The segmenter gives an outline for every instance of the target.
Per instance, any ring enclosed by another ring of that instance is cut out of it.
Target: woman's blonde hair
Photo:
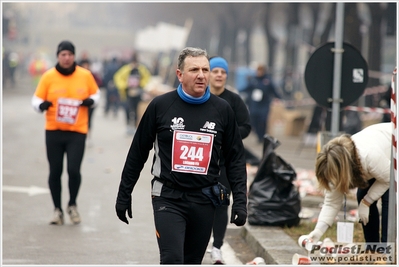
[[[315,167],[315,173],[318,181],[321,188],[331,191],[333,189],[329,186],[333,185],[335,189],[342,193],[349,193],[349,190],[356,187],[363,188],[367,186],[367,182],[365,181],[359,157],[358,156],[356,147],[351,138],[347,133],[331,140],[322,148],[321,152],[317,155]]]

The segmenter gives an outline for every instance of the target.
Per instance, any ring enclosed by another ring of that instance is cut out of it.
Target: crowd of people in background
[[[105,56],[91,55],[88,50],[82,50],[77,59],[77,65],[85,63],[94,76],[99,87],[104,93],[104,99],[100,108],[105,118],[111,112],[116,120],[120,111],[125,112],[126,130],[126,135],[133,135],[140,117],[138,107],[143,99],[145,88],[154,77],[160,78],[161,83],[169,84],[172,89],[178,85],[177,79],[171,79],[173,73],[170,71],[173,67],[174,62],[165,55],[161,54],[149,59],[147,55],[143,55],[138,51],[133,50],[128,57],[125,52],[123,58],[120,51],[114,51],[114,54]],[[231,75],[227,87],[236,89],[239,94],[245,102],[250,112],[252,131],[257,137],[259,142],[262,143],[264,134],[270,134],[268,127],[268,119],[273,101],[292,101],[294,93],[299,89],[294,84],[292,70],[287,70],[287,74],[281,82],[275,82],[273,73],[265,64],[259,63],[255,65],[251,63],[251,66],[245,67],[236,66],[230,71]],[[35,88],[44,72],[54,66],[50,56],[43,51],[38,51],[24,57],[21,54],[3,47],[3,88],[13,88],[22,75],[29,75],[32,82],[32,88]],[[361,122],[357,111],[342,111],[340,115],[344,118],[340,123],[346,121],[346,125],[340,125],[340,129],[352,134],[360,130],[359,126]],[[317,103],[314,108],[314,114],[317,118],[311,120],[307,132],[311,133],[323,130],[318,118],[325,113]],[[379,99],[378,107],[389,108],[390,88],[386,92],[373,96]],[[134,72],[139,69],[137,76],[140,83],[136,89],[133,85],[126,86],[128,82],[134,82]],[[383,114],[381,121],[390,121],[390,114]],[[325,126],[329,130],[329,117],[328,111]],[[357,127],[351,127],[355,122]],[[144,102],[149,102],[147,97]],[[137,68],[133,66],[137,63]]]
[[[139,119],[139,115],[138,106],[142,100],[144,91],[146,86],[154,76],[161,77],[162,83],[170,83],[173,89],[178,85],[177,79],[171,79],[172,60],[167,61],[164,57],[159,56],[150,61],[152,64],[145,64],[139,60],[139,53],[133,50],[129,58],[113,55],[102,61],[91,55],[88,50],[83,50],[77,58],[77,64],[89,69],[92,73],[100,89],[104,90],[105,94],[102,107],[104,116],[107,117],[111,110],[114,118],[117,118],[119,110],[123,110],[126,118],[126,135],[134,135]],[[245,82],[246,86],[242,92],[239,92],[250,110],[252,128],[254,132],[258,136],[259,142],[262,142],[263,136],[267,131],[267,120],[270,107],[272,101],[274,97],[281,99],[281,95],[277,91],[278,86],[274,83],[270,74],[266,72],[266,66],[260,64],[254,76],[248,75]],[[32,55],[27,65],[27,69],[32,81],[32,86],[36,87],[43,73],[53,66],[45,53],[37,52]],[[15,74],[20,60],[17,53],[13,52],[5,52],[3,48],[3,88],[8,81],[13,87],[16,81]],[[91,119],[94,109],[90,109],[89,115]],[[89,119],[89,130],[93,120]]]
[[[116,119],[119,109],[124,110],[126,121],[126,135],[133,135],[139,121],[139,113],[138,108],[139,104],[143,99],[143,95],[146,86],[154,76],[164,75],[160,78],[166,83],[169,79],[167,70],[160,70],[160,60],[155,59],[150,66],[140,61],[140,56],[138,52],[133,52],[129,61],[124,61],[117,57],[113,57],[109,60],[104,62],[102,68],[102,82],[100,87],[105,90],[104,116],[107,117],[111,110]],[[273,80],[265,65],[259,64],[254,76],[251,75],[247,77],[246,87],[239,94],[244,101],[250,112],[252,129],[262,143],[264,134],[268,133],[267,122],[272,101],[275,99],[283,99],[282,95],[278,92],[278,87]],[[176,81],[173,81],[173,85],[176,85]]]

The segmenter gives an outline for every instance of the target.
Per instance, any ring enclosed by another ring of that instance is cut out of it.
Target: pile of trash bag
[[[265,135],[264,140],[263,157],[260,162],[258,170],[249,189],[248,196],[248,222],[252,225],[283,226],[291,227],[298,225],[300,221],[299,215],[301,208],[301,201],[299,192],[293,183],[296,178],[296,173],[292,166],[273,151],[281,144],[278,140],[269,135]]]

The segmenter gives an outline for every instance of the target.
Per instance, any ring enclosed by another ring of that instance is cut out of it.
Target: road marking
[[[5,185],[1,187],[4,193],[4,191],[11,192],[26,193],[30,196],[33,196],[41,194],[46,194],[50,192],[49,189],[35,186],[25,187],[13,186],[9,186]]]

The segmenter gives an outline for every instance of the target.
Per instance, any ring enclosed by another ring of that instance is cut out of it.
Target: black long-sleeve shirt
[[[223,99],[227,101],[232,108],[235,115],[236,121],[239,128],[241,138],[244,139],[249,135],[251,131],[251,127],[249,113],[248,109],[241,97],[237,94],[225,88],[225,90],[218,96]],[[220,180],[220,182],[224,185],[230,190],[230,185],[225,171],[222,169]],[[219,164],[224,165],[224,161],[223,156]]]
[[[218,96],[221,98],[225,100],[229,103],[232,108],[234,112],[239,129],[241,138],[244,139],[249,135],[251,131],[251,127],[249,113],[248,109],[241,97],[237,94],[227,89],[226,89]]]
[[[247,197],[247,181],[245,155],[244,148],[234,113],[228,102],[213,95],[203,104],[188,104],[180,98],[176,90],[157,97],[151,101],[141,119],[127,156],[123,170],[117,200],[117,206],[127,207],[133,189],[147,160],[150,150],[154,147],[154,157],[151,171],[154,177],[160,178],[187,190],[188,191],[173,189],[163,185],[160,196],[172,198],[180,198],[199,203],[210,203],[209,199],[202,193],[200,189],[216,183],[220,177],[220,161],[222,153],[225,160],[227,175],[233,194],[233,209],[241,209],[246,211]]]

